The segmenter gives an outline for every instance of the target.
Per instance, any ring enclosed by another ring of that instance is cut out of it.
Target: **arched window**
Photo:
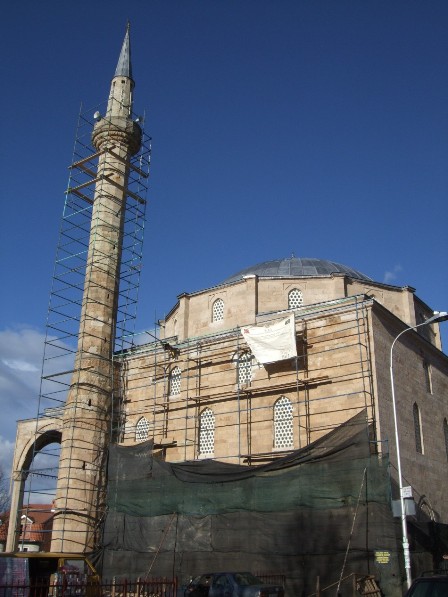
[[[214,452],[215,421],[214,412],[210,408],[206,408],[200,415],[199,444],[199,456],[212,455]]]
[[[425,377],[426,390],[428,393],[433,394],[431,368],[430,364],[426,361],[423,361],[424,379]]]
[[[417,453],[423,454],[423,446],[421,428],[421,424],[420,413],[418,405],[414,402],[413,409],[414,429],[415,435],[415,439],[416,449]]]
[[[445,445],[447,461],[448,461],[448,423],[446,417],[443,422],[443,429],[444,433]]]
[[[280,449],[287,448],[294,448],[293,429],[293,409],[291,401],[287,397],[283,396],[276,401],[274,408],[274,448]]]
[[[288,309],[296,309],[302,306],[303,304],[303,296],[302,291],[296,288],[293,288],[288,294]]]
[[[136,427],[135,440],[135,441],[139,442],[147,440],[149,435],[149,424],[148,420],[144,417],[141,417],[137,423]]]
[[[241,353],[237,353],[234,358],[237,364],[237,378],[239,386],[246,386],[251,384],[252,378],[252,354],[249,352],[243,352]]]
[[[417,515],[418,519],[422,520],[422,517],[418,515],[423,513],[423,521],[427,521],[428,519],[434,522],[437,520],[437,515],[427,497],[422,496],[418,502],[418,506]]]
[[[170,396],[175,396],[180,394],[181,384],[181,368],[177,367],[173,368],[170,374],[169,387],[169,392]]]
[[[213,302],[212,309],[212,322],[218,322],[223,321],[224,317],[224,302],[220,297]]]

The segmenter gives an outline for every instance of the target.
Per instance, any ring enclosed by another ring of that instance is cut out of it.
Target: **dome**
[[[222,283],[225,284],[237,281],[248,275],[256,275],[260,277],[276,277],[280,278],[297,277],[311,277],[328,276],[332,274],[344,274],[352,278],[368,281],[372,281],[372,279],[358,271],[350,267],[331,261],[314,258],[300,258],[292,257],[288,258],[263,262],[253,266],[244,269],[224,280]]]

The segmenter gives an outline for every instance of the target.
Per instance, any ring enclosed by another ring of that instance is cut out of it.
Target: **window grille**
[[[170,377],[170,396],[180,395],[181,383],[181,371],[179,367],[175,367],[171,372]]]
[[[419,500],[419,510],[430,520],[434,522],[437,520],[437,516],[431,505],[427,499],[423,497]]]
[[[135,441],[139,442],[147,440],[149,436],[149,424],[148,420],[144,417],[141,417],[137,423],[136,428]]]
[[[239,386],[251,385],[252,377],[252,354],[248,352],[244,352],[237,356],[238,375],[238,382]]]
[[[294,448],[293,429],[293,409],[291,401],[287,397],[283,396],[277,400],[274,406],[274,448],[280,449],[285,448]]]
[[[199,447],[199,455],[210,455],[214,453],[215,420],[214,414],[212,410],[207,408],[200,415]]]
[[[416,449],[417,453],[423,454],[423,447],[421,429],[421,425],[420,414],[418,405],[414,402],[413,408],[414,428]]]
[[[302,291],[296,288],[294,288],[289,292],[288,297],[288,308],[291,309],[296,309],[303,305],[303,296]]]
[[[222,299],[218,298],[218,299],[214,301],[212,308],[212,321],[214,322],[218,322],[223,321],[224,317],[224,302]]]

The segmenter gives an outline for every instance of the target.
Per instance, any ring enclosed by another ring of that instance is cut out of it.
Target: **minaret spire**
[[[114,77],[126,77],[132,80],[132,67],[131,58],[130,35],[130,22],[128,21],[127,23],[125,35],[122,46],[116,69]]]
[[[134,82],[132,78],[131,52],[130,47],[130,23],[128,22],[114,77],[112,79],[106,116],[110,119],[116,117],[123,118],[130,118],[132,111]]]

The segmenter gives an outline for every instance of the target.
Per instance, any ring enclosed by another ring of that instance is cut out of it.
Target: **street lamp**
[[[407,589],[409,589],[412,581],[410,555],[407,529],[407,525],[405,507],[405,503],[403,495],[403,486],[399,440],[397,420],[397,412],[395,394],[393,368],[393,350],[397,341],[404,333],[422,326],[438,321],[443,321],[448,319],[448,312],[442,312],[434,311],[433,315],[425,321],[414,326],[410,326],[401,331],[395,338],[392,343],[390,351],[390,373],[393,413],[394,417],[394,423],[396,450],[398,477],[400,497],[403,551],[406,574]]]

